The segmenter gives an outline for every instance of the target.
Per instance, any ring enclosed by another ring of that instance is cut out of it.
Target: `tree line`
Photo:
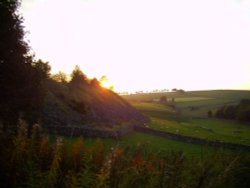
[[[225,105],[218,109],[215,114],[215,117],[220,118],[228,119],[232,119],[237,120],[241,122],[249,122],[250,120],[250,100],[248,99],[242,99],[238,105]]]
[[[30,53],[30,48],[28,44],[24,39],[25,33],[23,26],[23,19],[17,10],[20,6],[20,0],[2,0],[0,3],[0,72],[0,125],[2,124],[3,130],[16,130],[17,122],[20,116],[29,123],[28,132],[29,136],[31,133],[31,126],[37,119],[42,106],[45,93],[43,86],[44,81],[49,77],[50,67],[48,63],[41,60],[36,60],[33,54]]]
[[[97,88],[101,87],[101,83],[100,82],[105,79],[107,79],[107,77],[106,76],[102,76],[100,79],[100,81],[96,78],[90,79],[84,74],[82,70],[81,70],[79,65],[76,65],[72,72],[70,76],[70,81],[68,78],[67,74],[61,71],[51,76],[52,79],[63,84],[68,86],[72,88],[75,88],[88,85],[89,86],[97,87]]]

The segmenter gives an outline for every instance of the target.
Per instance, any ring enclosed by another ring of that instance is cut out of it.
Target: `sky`
[[[37,57],[49,62],[52,67],[52,74],[61,71],[69,73],[74,69],[75,65],[79,65],[84,73],[91,78],[106,75],[116,91],[132,91],[179,88],[186,90],[224,89],[245,89],[250,90],[250,0],[22,0],[20,11],[24,18],[25,29],[27,33],[26,38]]]

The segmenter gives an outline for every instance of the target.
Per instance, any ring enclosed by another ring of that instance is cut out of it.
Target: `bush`
[[[207,113],[209,118],[211,118],[213,115],[212,111],[210,109]]]

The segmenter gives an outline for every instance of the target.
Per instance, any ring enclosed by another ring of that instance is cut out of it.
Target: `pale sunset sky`
[[[180,88],[186,90],[221,89],[250,89],[250,0],[22,0],[20,11],[24,18],[25,29],[28,33],[26,37],[37,57],[49,62],[52,67],[52,74],[60,70],[69,73],[78,64],[86,75],[99,78],[103,75],[107,76],[111,84],[115,85],[115,91],[130,91]]]

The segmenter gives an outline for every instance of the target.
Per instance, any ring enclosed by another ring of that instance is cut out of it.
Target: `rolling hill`
[[[128,129],[131,125],[138,124],[144,124],[148,119],[117,94],[110,90],[104,88],[98,85],[84,84],[78,87],[72,87],[69,83],[65,84],[56,81],[50,78],[45,85],[47,92],[42,112],[42,121],[46,128],[50,130],[55,128],[59,130],[66,127],[71,128],[84,128],[85,130],[118,131],[124,129]]]

